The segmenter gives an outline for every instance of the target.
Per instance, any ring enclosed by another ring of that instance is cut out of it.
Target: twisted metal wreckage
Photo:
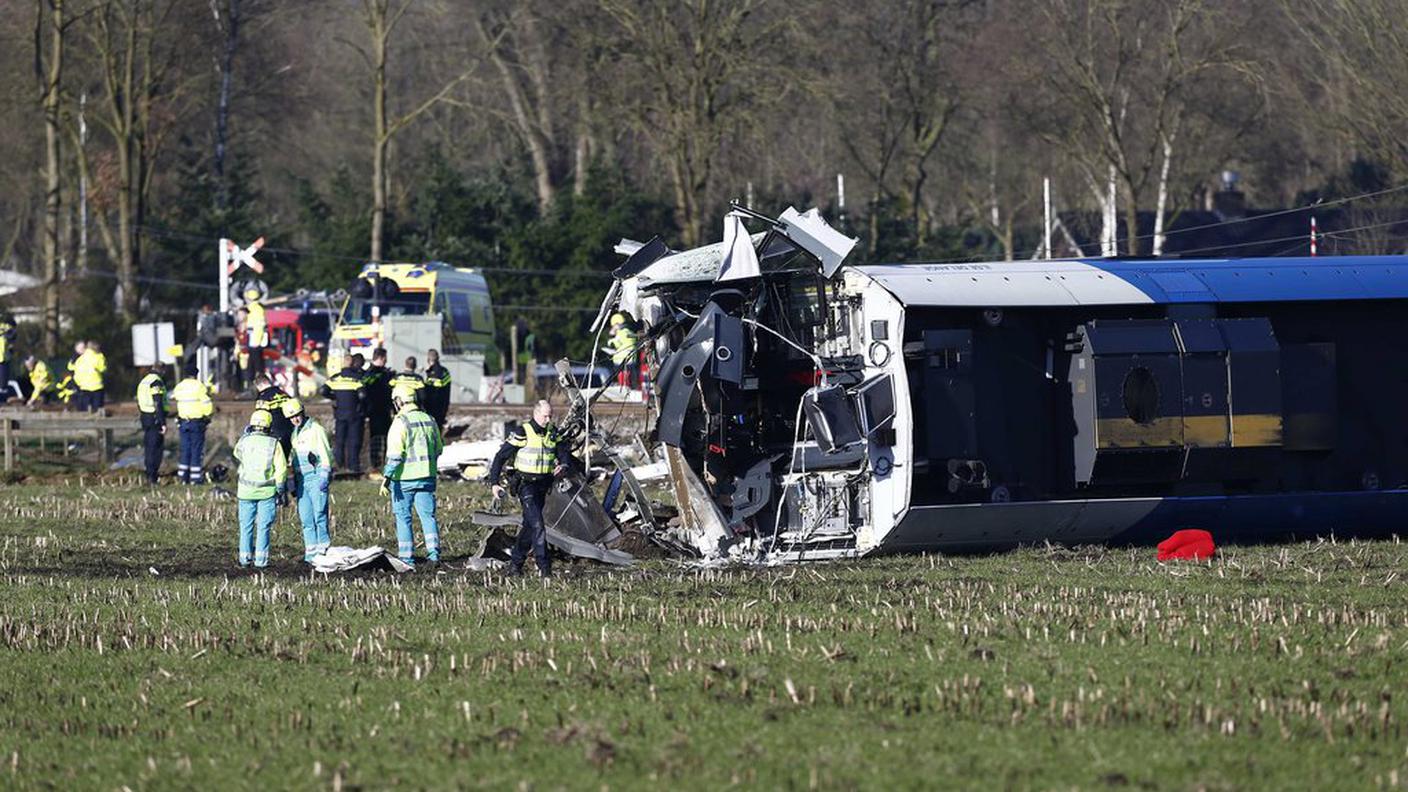
[[[797,561],[890,552],[986,550],[1050,540],[1066,544],[1157,539],[1182,527],[1212,527],[1223,542],[1351,530],[1362,533],[1393,531],[1408,514],[1408,439],[1398,408],[1408,397],[1408,383],[1384,378],[1408,353],[1408,257],[1147,260],[1125,259],[842,266],[856,242],[829,226],[815,209],[772,218],[735,204],[720,243],[675,253],[658,238],[616,247],[625,257],[592,328],[597,334],[615,310],[635,316],[653,373],[655,420],[645,460],[664,459],[680,516],[662,522],[626,461],[612,453],[614,472],[600,502],[582,481],[564,483],[548,502],[547,516],[560,549],[608,560],[626,521],[657,544],[704,561]],[[579,443],[591,436],[593,399],[577,391],[564,361],[557,369],[573,403],[563,427]]]

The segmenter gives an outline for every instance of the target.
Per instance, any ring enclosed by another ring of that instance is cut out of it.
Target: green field
[[[1213,564],[1158,566],[1150,549],[1037,549],[984,557],[909,557],[762,570],[691,571],[660,561],[623,573],[575,564],[551,583],[464,572],[459,562],[477,537],[466,516],[483,490],[450,484],[441,492],[449,562],[441,571],[318,579],[298,570],[298,532],[290,514],[280,517],[274,568],[259,577],[236,574],[234,505],[170,487],[150,496],[132,484],[6,486],[0,513],[0,788],[13,789],[363,788],[897,788],[1370,789],[1408,786],[1408,549],[1394,541],[1230,548]],[[369,482],[334,486],[337,543],[393,545],[388,510]]]

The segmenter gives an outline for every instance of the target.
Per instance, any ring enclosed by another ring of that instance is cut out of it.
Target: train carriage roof
[[[870,277],[908,306],[961,307],[1050,307],[1092,305],[1390,299],[1408,299],[1408,256],[1338,256],[1247,259],[1093,259],[980,263],[859,265],[851,268]]]

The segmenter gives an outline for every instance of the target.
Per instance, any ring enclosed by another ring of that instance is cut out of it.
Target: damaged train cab
[[[663,445],[682,519],[668,540],[707,559],[820,559],[884,552],[967,551],[1052,541],[1070,544],[1153,539],[1185,526],[1211,529],[1224,541],[1310,534],[1392,532],[1408,518],[1408,382],[1408,257],[1228,260],[1094,260],[843,266],[853,243],[812,212],[790,210],[775,220],[735,206],[720,244],[672,253],[658,240],[621,249],[629,255],[602,310],[625,310],[639,319],[654,361],[658,417],[654,439]]]

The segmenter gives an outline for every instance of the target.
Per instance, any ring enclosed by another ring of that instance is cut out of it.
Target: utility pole
[[[1042,257],[1048,260],[1052,258],[1052,248],[1051,241],[1053,233],[1052,214],[1051,181],[1047,176],[1043,181],[1043,238],[1041,246]]]

